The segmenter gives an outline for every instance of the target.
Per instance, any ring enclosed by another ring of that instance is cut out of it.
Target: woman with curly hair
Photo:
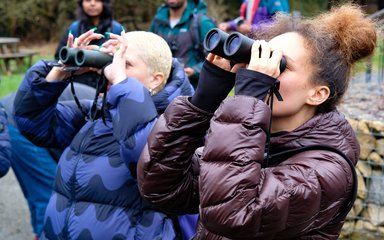
[[[138,165],[139,188],[143,197],[163,211],[176,214],[201,213],[195,239],[337,239],[339,235],[347,213],[354,200],[354,165],[358,162],[360,149],[352,127],[336,108],[347,89],[353,64],[374,52],[377,36],[375,24],[369,20],[358,6],[347,3],[312,19],[293,19],[289,16],[278,15],[268,28],[261,28],[253,45],[249,64],[232,66],[228,60],[212,54],[208,56],[203,68],[196,93],[191,98],[179,97],[171,103],[157,123],[148,139]],[[283,55],[287,63],[286,69],[280,73],[279,64]],[[303,147],[321,146],[328,148],[299,151]],[[234,85],[235,96],[226,98]]]

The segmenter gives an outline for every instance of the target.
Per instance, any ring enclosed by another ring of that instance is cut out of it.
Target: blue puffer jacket
[[[2,108],[1,103],[0,105],[0,156],[0,178],[4,176],[8,171],[10,167],[11,151],[10,138],[7,126],[7,120],[5,114],[5,113]]]
[[[25,136],[36,144],[43,146],[67,146],[59,161],[54,186],[54,192],[49,202],[46,212],[44,231],[41,239],[176,239],[176,232],[171,218],[163,213],[155,210],[141,198],[137,187],[136,174],[136,164],[147,137],[157,119],[158,111],[162,112],[173,98],[180,95],[190,95],[194,92],[180,64],[174,60],[171,76],[165,88],[155,96],[151,97],[148,91],[135,79],[131,78],[111,87],[107,95],[108,110],[105,118],[106,124],[100,119],[87,122],[78,107],[72,102],[57,103],[58,98],[68,83],[64,82],[48,83],[44,78],[51,69],[44,60],[34,65],[26,74],[15,99],[15,119],[19,128]],[[89,111],[92,101],[81,101],[82,110]]]

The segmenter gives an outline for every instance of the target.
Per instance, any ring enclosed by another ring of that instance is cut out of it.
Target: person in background
[[[56,60],[59,60],[59,54],[62,47],[66,46],[69,33],[70,33],[75,37],[77,37],[91,29],[94,29],[94,31],[105,35],[99,39],[95,39],[89,44],[101,46],[109,37],[110,33],[118,34],[122,31],[123,27],[120,23],[113,19],[113,8],[111,0],[78,0],[78,20],[72,22],[68,29],[64,33],[59,42],[56,50],[54,56]],[[95,75],[92,73],[88,73],[76,77],[74,81],[86,84],[93,87],[96,87]]]
[[[183,63],[185,71],[194,87],[196,88],[201,68],[206,56],[203,46],[203,41],[207,32],[211,29],[215,27],[215,23],[211,18],[206,15],[207,7],[203,0],[165,0],[165,3],[158,8],[156,14],[153,19],[150,26],[149,31],[157,34],[163,37],[167,42],[171,49],[173,56]]]
[[[27,201],[29,209],[33,231],[38,240],[42,231],[44,223],[44,218],[45,210],[52,192],[53,183],[55,175],[58,159],[51,153],[62,152],[62,149],[51,149],[36,146],[23,136],[19,131],[13,118],[12,114],[16,91],[1,98],[0,103],[3,107],[7,117],[7,126],[9,130],[9,134],[11,141],[11,150],[12,156],[7,161],[11,161],[11,165],[24,196]],[[76,94],[79,99],[94,99],[95,93],[95,89],[86,85],[78,83],[74,83]],[[67,87],[59,99],[60,102],[73,100],[73,96],[69,87]]]
[[[349,3],[334,8],[330,11],[310,19],[295,19],[295,25],[291,15],[277,14],[271,25],[257,33],[259,38],[253,42],[250,63],[231,65],[229,60],[210,54],[204,64],[196,92],[191,98],[179,97],[172,102],[153,128],[138,163],[138,184],[141,195],[159,209],[172,214],[200,213],[196,239],[337,239],[357,190],[357,182],[354,168],[359,158],[360,148],[353,129],[337,107],[347,89],[354,63],[372,54],[376,48],[377,32],[376,24],[366,16],[360,6]],[[283,55],[287,64],[285,70],[280,72],[279,66]],[[307,147],[322,147],[329,148],[301,151]],[[234,85],[235,96],[226,97]]]
[[[246,35],[252,34],[252,30],[256,30],[259,25],[260,27],[262,23],[268,23],[277,12],[282,12],[286,13],[290,12],[288,0],[244,0],[240,8],[240,16],[234,20],[223,22],[219,24],[219,28],[224,31],[236,31]]]
[[[14,117],[20,132],[36,145],[47,147],[65,147],[58,164],[52,194],[46,210],[42,239],[177,239],[178,231],[174,217],[157,210],[141,198],[136,183],[136,164],[147,137],[158,116],[175,96],[193,94],[193,90],[183,69],[177,61],[172,59],[172,54],[166,42],[159,36],[149,32],[135,31],[118,35],[111,34],[111,38],[100,50],[98,45],[86,45],[93,40],[102,38],[102,35],[91,30],[74,39],[70,33],[67,46],[82,49],[97,50],[113,54],[113,62],[103,69],[103,74],[108,82],[107,90],[103,95],[105,102],[101,100],[94,118],[89,117],[92,111],[93,101],[84,100],[79,102],[80,108],[74,101],[58,102],[58,98],[69,83],[72,74],[95,70],[85,67],[72,73],[68,72],[62,67],[50,67],[49,61],[41,60],[28,70],[15,98]]]
[[[7,125],[6,113],[2,105],[0,103],[0,178],[6,175],[9,170],[10,166],[11,152],[11,146],[9,132]]]

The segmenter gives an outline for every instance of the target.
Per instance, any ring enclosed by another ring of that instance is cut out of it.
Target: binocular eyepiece
[[[236,63],[249,63],[251,56],[251,51],[254,40],[249,38],[245,36],[240,33],[236,32],[229,34],[217,28],[213,28],[206,35],[203,43],[204,47],[207,52],[211,52],[217,55],[232,61]],[[286,67],[286,60],[283,56],[279,65],[280,73],[284,71]]]
[[[111,63],[114,56],[94,50],[88,50],[73,48],[66,47],[62,47],[59,53],[59,55],[60,61],[64,64],[74,66],[83,67],[87,67],[102,68]]]

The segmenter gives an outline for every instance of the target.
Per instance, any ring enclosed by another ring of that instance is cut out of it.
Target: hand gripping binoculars
[[[88,50],[73,48],[66,47],[62,47],[60,50],[59,54],[59,58],[62,63],[67,65],[81,67],[89,67],[98,68],[100,69],[111,63],[113,59],[113,56],[96,50]]]
[[[249,63],[251,56],[251,51],[254,40],[247,37],[240,33],[236,32],[229,34],[217,28],[213,28],[206,35],[203,43],[205,50],[232,61],[236,63]],[[284,71],[286,67],[286,60],[283,56],[279,65],[280,73]]]

